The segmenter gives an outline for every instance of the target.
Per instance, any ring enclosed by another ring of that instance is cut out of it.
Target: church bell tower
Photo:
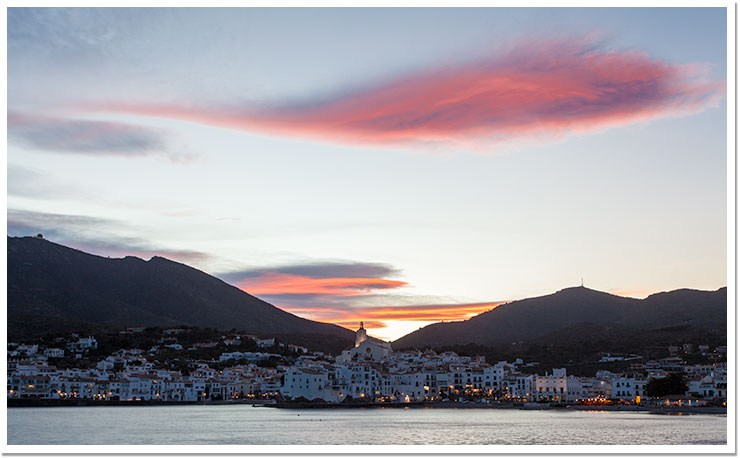
[[[367,335],[366,331],[364,327],[364,323],[360,321],[360,326],[356,333],[355,343],[355,347],[359,346],[363,341],[367,340]]]

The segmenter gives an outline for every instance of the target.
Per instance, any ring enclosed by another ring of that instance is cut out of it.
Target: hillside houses
[[[139,348],[118,349],[107,355],[95,352],[98,343],[94,336],[74,336],[66,343],[55,340],[52,346],[13,343],[8,345],[7,397],[15,399],[80,399],[92,401],[203,402],[229,400],[274,399],[285,401],[339,403],[353,402],[396,403],[463,401],[510,403],[536,402],[550,404],[605,403],[683,402],[681,396],[694,405],[709,402],[721,405],[727,398],[726,364],[710,359],[700,364],[685,364],[680,356],[631,363],[627,372],[617,374],[601,369],[592,377],[569,376],[565,368],[556,368],[541,375],[531,373],[531,365],[522,360],[487,362],[484,358],[459,355],[453,352],[418,351],[394,352],[388,343],[369,337],[361,325],[354,347],[335,358],[296,345],[271,342],[274,353],[243,350],[247,348],[260,348],[251,336],[226,335],[217,340],[183,344],[177,340],[189,333],[177,328],[164,330],[159,340],[168,344],[147,350]],[[649,380],[664,378],[678,372],[687,382],[687,391],[676,399],[650,400],[647,391]],[[201,350],[201,359],[187,356]],[[161,361],[162,355],[175,359]],[[710,354],[716,352],[698,347]],[[86,355],[81,361],[76,355]]]
[[[58,370],[53,367],[40,364],[22,364],[8,374],[8,398],[78,399],[142,401],[160,400],[165,402],[221,400],[256,397],[268,393],[274,397],[279,389],[281,377],[276,369],[262,368],[254,366],[237,366],[218,372],[211,370],[200,370],[186,376],[176,371],[153,370],[145,365],[125,367],[116,372],[108,369],[106,364],[99,364],[100,368],[81,370]]]
[[[593,377],[578,377],[567,374],[565,368],[557,368],[545,375],[527,374],[522,371],[527,365],[519,358],[513,363],[504,361],[493,364],[486,363],[482,357],[464,357],[451,352],[436,353],[432,351],[397,353],[367,337],[361,325],[354,349],[346,351],[332,363],[310,359],[300,360],[286,372],[282,393],[285,399],[331,402],[345,402],[349,399],[382,402],[398,402],[433,401],[445,399],[471,399],[519,402],[539,402],[561,404],[607,402],[641,403],[648,399],[646,386],[650,378],[660,378],[678,370],[693,378],[686,395],[718,400],[726,399],[726,365],[702,365],[684,366],[680,358],[672,357],[657,361],[648,361],[644,365],[650,377],[643,375],[642,364],[635,365],[635,371],[627,374],[613,374],[607,371],[600,371]]]

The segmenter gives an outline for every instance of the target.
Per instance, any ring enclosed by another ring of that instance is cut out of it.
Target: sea
[[[73,445],[196,444],[214,445],[377,444],[447,444],[451,445],[470,444],[482,445],[503,444],[525,445],[536,444],[604,444],[621,445],[644,444],[727,444],[727,415],[685,414],[664,415],[646,412],[494,409],[439,408],[284,409],[239,404],[235,405],[109,406],[79,407],[28,407],[7,409],[7,445],[69,444]]]

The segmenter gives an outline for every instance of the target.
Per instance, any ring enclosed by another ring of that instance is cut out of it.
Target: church
[[[344,351],[336,359],[337,362],[363,361],[381,361],[390,357],[392,353],[391,343],[375,338],[367,335],[363,322],[360,322],[360,328],[356,331],[355,344],[353,348]]]

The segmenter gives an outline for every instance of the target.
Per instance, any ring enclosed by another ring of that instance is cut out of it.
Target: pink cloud
[[[184,120],[210,125],[279,135],[300,136],[341,143],[394,145],[419,144],[440,144],[472,146],[535,138],[540,140],[590,132],[666,116],[691,114],[716,105],[725,94],[725,81],[711,81],[703,65],[675,65],[651,58],[641,52],[600,49],[582,41],[522,41],[505,52],[469,63],[429,69],[314,103],[263,109],[202,107],[148,104],[109,103],[93,107],[96,111],[117,112]]]
[[[281,273],[270,273],[258,277],[248,278],[236,283],[238,287],[254,295],[314,294],[346,296],[363,295],[373,290],[398,288],[406,285],[406,282],[376,278],[341,277],[325,278],[313,278],[304,276]]]

